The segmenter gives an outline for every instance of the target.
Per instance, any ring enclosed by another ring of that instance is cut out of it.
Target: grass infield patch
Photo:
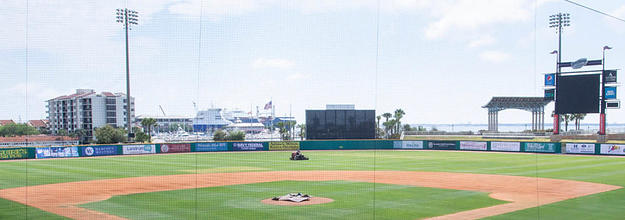
[[[418,187],[398,185],[365,183],[361,182],[339,181],[310,182],[306,181],[279,181],[266,183],[248,184],[147,193],[113,197],[109,200],[81,205],[82,207],[131,219],[199,219],[358,219],[371,219],[374,215],[376,219],[410,219],[430,217],[501,204],[506,202],[488,197],[487,193],[480,192]],[[334,199],[331,203],[303,206],[279,206],[264,204],[260,200],[293,192],[300,192],[312,195]]]

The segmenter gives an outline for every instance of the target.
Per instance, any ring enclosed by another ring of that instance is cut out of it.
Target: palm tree
[[[568,131],[568,126],[569,122],[573,120],[573,114],[563,114],[565,125],[565,131]]]
[[[395,124],[396,128],[396,132],[399,133],[400,133],[401,125],[401,120],[405,114],[405,112],[401,109],[397,109],[396,111],[395,109],[394,115],[396,122]]]
[[[298,128],[300,132],[299,131],[300,140],[304,140],[303,139],[305,136],[306,125],[304,124],[301,124],[297,125],[297,127]]]
[[[385,118],[385,122],[381,124],[384,126],[385,137],[386,135],[388,138],[389,134],[390,128],[392,128],[391,122],[389,125],[389,120],[393,115],[390,113],[385,113],[381,115]]]
[[[141,125],[147,130],[148,138],[148,142],[151,142],[151,129],[156,123],[156,119],[152,118],[144,118],[143,120],[142,118]]]
[[[380,128],[380,121],[382,116],[378,115],[379,116],[376,116],[377,121],[376,132],[376,138],[379,138],[378,131]]]
[[[392,117],[392,114],[390,113],[383,113],[385,114],[381,114],[383,115],[381,116],[385,118],[385,122],[387,122],[390,120],[388,119]]]
[[[585,118],[586,114],[584,113],[576,113],[578,114],[573,114],[573,117],[575,121],[575,126],[576,130],[580,130],[581,119],[582,121]]]

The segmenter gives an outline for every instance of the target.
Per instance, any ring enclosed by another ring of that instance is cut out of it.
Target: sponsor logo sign
[[[77,157],[79,156],[78,151],[78,147],[45,147],[43,148],[36,148],[36,158],[56,158],[73,157]]]
[[[578,60],[571,63],[571,67],[574,69],[578,69],[583,67],[587,65],[588,64],[588,60],[585,58],[580,58],[582,59],[578,59]]]
[[[156,153],[156,150],[154,145],[123,145],[122,147],[123,153],[124,155],[141,154],[152,154]]]
[[[594,154],[595,152],[595,144],[583,143],[567,143],[566,146],[566,152],[569,153],[589,154]]]
[[[28,150],[24,148],[21,148],[17,149],[0,149],[0,160],[9,159],[24,159],[28,158]]]
[[[263,144],[258,142],[237,142],[233,143],[233,150],[238,151],[258,151],[263,150]]]
[[[484,151],[487,150],[487,142],[466,141],[460,141],[460,149],[463,150],[480,150]]]
[[[423,149],[424,147],[423,141],[394,141],[393,144],[393,148],[398,149]]]
[[[195,151],[198,152],[202,152],[221,151],[227,151],[227,143],[196,143]]]
[[[447,150],[455,150],[456,148],[456,142],[454,141],[428,141],[428,149],[432,149]]]
[[[616,83],[617,81],[617,71],[615,70],[606,70],[604,73],[604,75],[606,83]]]
[[[545,86],[555,86],[555,74],[553,73],[549,74],[545,74]]]
[[[544,98],[547,100],[554,100],[555,94],[555,89],[546,89],[544,92]]]
[[[83,148],[83,155],[86,156],[98,156],[113,155],[117,155],[117,146],[88,146]]]
[[[556,152],[556,144],[554,143],[536,143],[530,142],[532,143],[525,143],[525,151],[528,152],[547,152],[551,153]]]
[[[521,143],[519,142],[491,142],[491,150],[496,151],[512,151],[519,152],[520,150]]]
[[[601,144],[600,148],[600,152],[601,154],[620,155],[625,155],[625,145],[619,144]]]
[[[182,144],[162,144],[160,148],[160,149],[162,153],[171,153],[186,152],[190,152],[191,150],[191,145],[188,143],[184,143]]]
[[[293,142],[285,141],[283,142],[270,142],[269,145],[269,150],[274,151],[282,151],[295,150],[299,150],[300,148],[300,142]]]
[[[615,87],[607,87],[606,85],[605,90],[605,99],[616,99],[617,95],[616,96],[617,88]]]

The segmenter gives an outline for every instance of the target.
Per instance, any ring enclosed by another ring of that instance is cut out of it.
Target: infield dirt
[[[115,196],[152,192],[243,184],[292,180],[297,181],[325,181],[340,180],[404,185],[474,191],[488,192],[490,197],[510,202],[508,203],[435,217],[431,219],[474,219],[497,215],[597,193],[619,189],[619,186],[567,180],[483,174],[434,172],[390,171],[271,171],[262,172],[211,173],[140,177],[73,182],[4,189],[0,191],[0,197],[38,208],[45,211],[74,219],[124,219],[124,218],[83,208],[77,205],[105,200]]]

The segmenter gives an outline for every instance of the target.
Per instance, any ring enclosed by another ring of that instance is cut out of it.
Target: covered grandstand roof
[[[547,99],[543,97],[493,97],[489,102],[489,103],[481,107],[494,110],[513,109],[529,110],[542,108],[552,101]]]

